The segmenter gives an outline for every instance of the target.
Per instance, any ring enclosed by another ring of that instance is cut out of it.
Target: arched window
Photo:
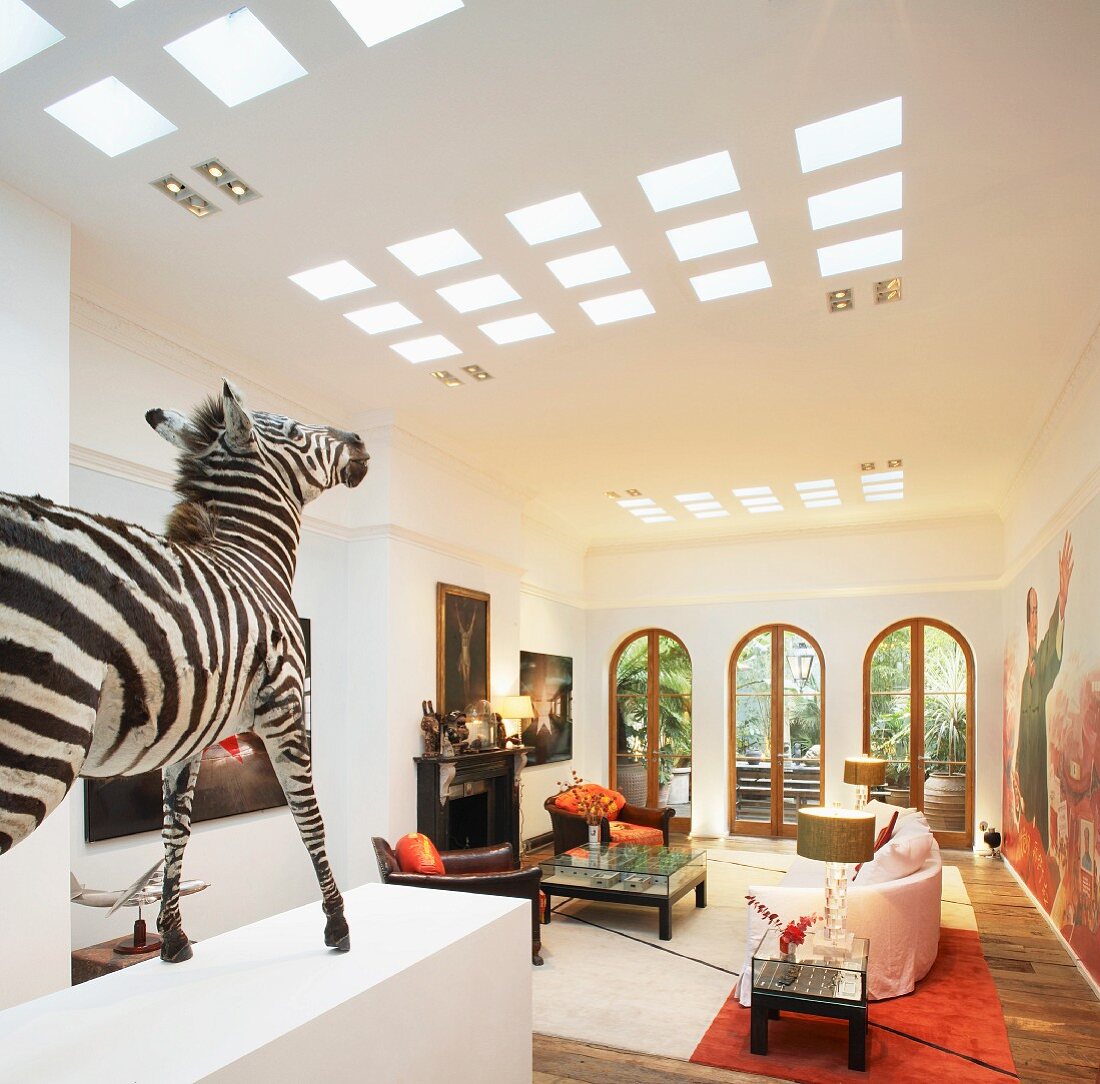
[[[899,622],[882,631],[869,646],[864,663],[864,751],[888,761],[886,786],[874,789],[871,795],[900,806],[915,806],[923,810],[941,845],[952,847],[970,847],[973,822],[974,665],[971,647],[957,630],[933,619],[915,618]]]
[[[740,640],[730,658],[730,831],[739,834],[796,836],[798,807],[823,802],[822,766],[825,734],[824,694],[825,672],[823,655],[814,637],[797,628],[777,624],[759,627]]]
[[[610,671],[611,704],[610,709],[611,740],[610,785],[621,791],[632,804],[654,807],[674,806],[676,813],[671,827],[682,832],[690,829],[691,794],[692,715],[691,711],[692,667],[687,649],[678,637],[658,628],[635,633],[620,644],[613,656]]]

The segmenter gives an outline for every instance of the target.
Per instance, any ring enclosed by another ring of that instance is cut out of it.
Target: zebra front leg
[[[313,863],[323,899],[323,911],[326,916],[325,945],[341,952],[350,951],[350,932],[344,913],[344,903],[333,876],[325,848],[324,826],[313,787],[311,757],[299,700],[279,699],[267,707],[265,717],[257,723],[255,728],[263,740],[304,844]]]
[[[183,854],[189,837],[193,797],[201,763],[201,755],[191,760],[168,766],[163,771],[163,808],[164,818],[162,831],[165,853],[164,886],[157,928],[162,936],[161,959],[170,963],[182,962],[191,958],[193,954],[190,943],[182,927],[179,909],[179,889],[181,881]]]

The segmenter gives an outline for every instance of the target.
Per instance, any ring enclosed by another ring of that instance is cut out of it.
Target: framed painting
[[[262,740],[255,733],[247,732],[230,737],[204,750],[194,796],[192,824],[285,805],[286,801]],[[159,831],[162,825],[162,778],[159,769],[145,773],[106,780],[85,779],[85,841],[93,842],[150,831]],[[301,619],[306,653],[305,696],[305,723],[308,736],[311,726],[311,628],[309,619]]]
[[[534,765],[572,759],[572,731],[573,659],[568,657],[521,651],[520,658],[520,695],[530,695],[537,717],[528,721],[522,732],[524,745],[535,749],[529,754],[528,765]]]
[[[489,699],[490,681],[490,596],[486,593],[439,582],[437,586],[437,669],[436,710],[445,715],[453,711],[464,711],[473,701]]]

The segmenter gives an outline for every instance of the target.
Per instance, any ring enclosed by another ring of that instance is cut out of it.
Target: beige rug
[[[708,850],[708,907],[696,909],[692,891],[673,907],[672,941],[660,942],[656,909],[565,900],[556,903],[551,924],[543,927],[543,967],[533,969],[534,1032],[688,1060],[731,991],[743,962],[746,924],[745,896],[750,885],[778,884],[794,856],[722,849]],[[958,869],[944,867],[942,925],[975,930],[973,911]]]

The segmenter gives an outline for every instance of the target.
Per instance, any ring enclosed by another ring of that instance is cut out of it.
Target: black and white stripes
[[[165,889],[160,919],[165,959],[185,959],[192,953],[180,925],[177,892],[201,750],[231,734],[254,728],[264,741],[320,880],[327,920],[326,943],[346,950],[349,940],[340,897],[329,868],[303,724],[304,646],[291,595],[303,505],[340,482],[355,487],[365,475],[368,457],[357,435],[244,409],[238,393],[227,383],[219,400],[208,400],[190,419],[175,411],[152,410],[146,416],[151,426],[180,450],[177,506],[163,537],[136,526],[53,504],[41,498],[0,495],[0,854],[27,836],[61,802],[77,775],[105,778],[164,768]]]

